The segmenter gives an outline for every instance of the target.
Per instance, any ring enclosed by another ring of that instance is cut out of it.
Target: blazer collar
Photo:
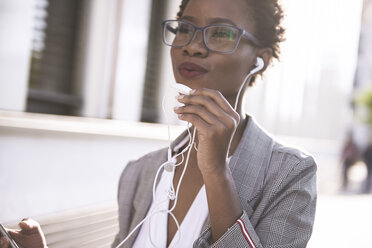
[[[256,122],[254,118],[248,116],[248,121],[242,137],[234,153],[231,158],[229,165],[240,197],[241,197],[247,201],[251,200],[259,191],[262,187],[264,182],[266,172],[268,168],[274,144],[273,138]]]
[[[161,164],[167,161],[167,154],[168,148],[164,148],[150,155],[150,157],[146,160],[144,165],[141,169],[139,179],[140,182],[137,187],[136,191],[142,193],[136,193],[133,200],[133,207],[132,211],[133,217],[130,223],[128,231],[133,229],[145,218],[148,211],[151,205],[152,201],[152,191],[156,173]],[[139,232],[140,228],[138,228],[132,236],[128,240],[123,247],[132,247],[133,244]],[[162,171],[160,171],[157,182],[158,183],[160,179]],[[125,236],[129,234],[127,233]]]

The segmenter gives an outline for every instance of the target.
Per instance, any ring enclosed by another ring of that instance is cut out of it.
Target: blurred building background
[[[165,105],[171,107],[173,99],[169,92],[169,84],[174,82],[168,48],[161,43],[161,20],[175,18],[179,1],[168,0],[0,0],[0,223],[13,223],[27,216],[40,217],[81,208],[115,203],[118,178],[127,161],[168,144],[167,123],[171,124],[171,138],[175,137],[184,128],[170,112],[163,113],[161,105],[165,94]],[[319,197],[318,212],[311,247],[346,247],[361,239],[360,247],[372,247],[372,241],[368,240],[363,224],[372,222],[372,214],[366,211],[366,206],[372,206],[372,197],[368,195],[355,195],[363,185],[367,173],[363,162],[358,162],[350,171],[350,188],[341,190],[342,171],[341,150],[349,130],[353,130],[354,140],[362,152],[367,147],[369,140],[369,127],[358,118],[354,99],[372,85],[372,0],[283,0],[286,12],[287,41],[283,43],[281,58],[249,92],[246,99],[247,111],[255,117],[261,125],[283,142],[301,147],[314,155],[319,165],[318,181]],[[336,238],[341,236],[346,225],[355,227],[339,244]]]

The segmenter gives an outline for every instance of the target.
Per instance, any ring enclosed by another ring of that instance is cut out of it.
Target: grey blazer
[[[243,209],[243,213],[239,221],[232,225],[220,239],[213,243],[211,241],[211,230],[209,220],[206,220],[202,232],[199,237],[194,243],[193,247],[197,248],[212,247],[224,247],[233,248],[248,247],[252,248],[259,247],[295,248],[305,247],[312,233],[316,202],[316,165],[312,157],[296,149],[284,146],[276,142],[250,117],[239,144],[229,163]],[[145,216],[152,202],[152,187],[156,171],[167,158],[167,148],[165,148],[148,154],[137,160],[128,163],[123,172],[120,179],[118,193],[119,215],[119,225],[120,229],[111,247],[116,247]],[[131,247],[138,233],[138,229],[134,234],[122,247]],[[187,133],[182,133],[172,144],[177,144]],[[245,227],[246,233],[241,227]]]

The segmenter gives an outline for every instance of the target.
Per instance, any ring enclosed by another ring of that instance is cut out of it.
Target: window
[[[79,22],[82,11],[82,0],[36,0],[35,11],[35,22],[29,79],[29,86],[26,111],[43,113],[69,115],[75,115],[82,104],[81,98],[75,94],[74,76],[77,38],[79,30]]]
[[[164,18],[164,15],[166,10],[167,2],[165,1],[152,1],[151,15],[149,40],[148,45],[147,61],[143,94],[142,106],[141,121],[146,122],[159,122],[159,111],[161,111],[161,106],[158,106],[158,102],[160,87],[160,69],[162,65],[161,61],[163,52],[162,47],[162,30],[161,23]]]

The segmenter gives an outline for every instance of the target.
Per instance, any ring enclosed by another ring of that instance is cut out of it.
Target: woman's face
[[[221,54],[209,51],[204,45],[201,32],[197,32],[195,39],[188,45],[181,48],[171,48],[171,55],[174,74],[177,83],[186,85],[193,89],[202,88],[208,88],[218,90],[229,100],[235,97],[245,76],[253,69],[256,61],[256,49],[250,45],[246,39],[242,37],[236,50],[230,54]],[[233,25],[254,34],[254,25],[249,16],[248,5],[244,0],[190,0],[183,13],[181,19],[190,22],[199,27],[203,27],[207,25],[219,23]]]

